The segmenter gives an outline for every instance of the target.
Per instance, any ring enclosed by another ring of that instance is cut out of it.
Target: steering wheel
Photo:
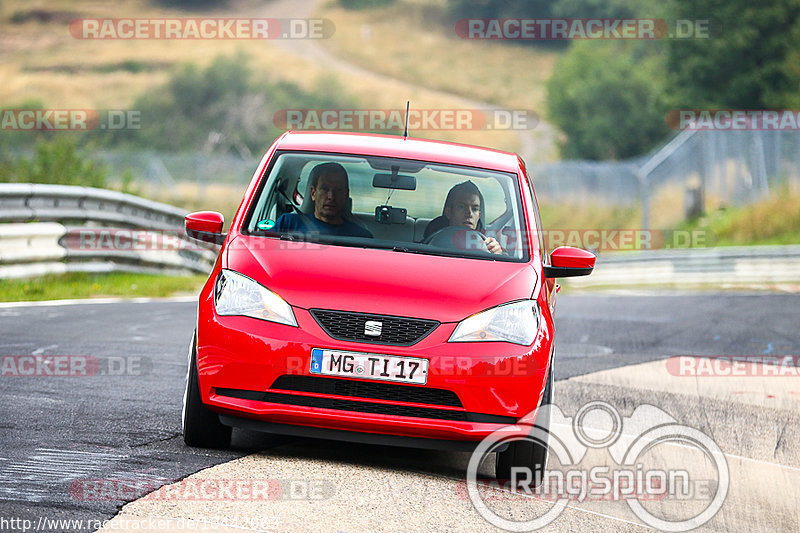
[[[489,252],[485,242],[485,236],[479,231],[462,226],[448,226],[431,234],[428,238],[423,241],[424,244],[430,244],[439,247],[449,249],[467,251],[478,251]]]

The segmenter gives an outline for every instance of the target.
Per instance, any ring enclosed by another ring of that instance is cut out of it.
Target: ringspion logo
[[[725,455],[713,439],[697,429],[679,423],[670,415],[656,406],[645,404],[637,406],[630,416],[624,417],[612,404],[597,400],[583,405],[573,417],[566,417],[556,405],[547,404],[522,418],[517,424],[498,429],[480,442],[470,458],[466,479],[466,494],[481,517],[497,528],[509,531],[531,531],[542,528],[556,520],[571,501],[608,501],[627,506],[643,523],[662,531],[683,532],[697,528],[710,521],[725,503],[730,483],[730,473]],[[499,491],[478,478],[479,465],[489,456],[521,442],[549,449],[550,462],[535,470],[528,465],[510,466],[510,479],[497,480]],[[527,501],[532,499],[546,504],[540,514],[524,513],[525,518],[514,516],[489,505],[495,499]],[[601,463],[587,455],[600,449],[605,454]],[[670,448],[681,446],[680,461]],[[657,500],[662,504],[655,509],[644,504]],[[666,504],[675,511],[665,515]],[[458,485],[455,489],[462,495],[464,488]]]

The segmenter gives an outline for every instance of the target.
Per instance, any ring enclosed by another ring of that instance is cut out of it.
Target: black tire
[[[534,425],[535,429],[531,434],[532,439],[510,441],[508,448],[501,452],[497,452],[496,463],[496,479],[501,480],[511,480],[511,467],[527,467],[533,472],[533,486],[538,486],[541,482],[547,463],[549,438],[550,408],[543,408],[552,404],[553,384],[552,358],[540,406]]]
[[[192,342],[190,353],[185,392],[183,401],[182,424],[184,441],[186,445],[194,447],[221,449],[230,447],[232,428],[220,423],[218,415],[209,409],[202,403],[198,379],[196,356],[196,336]]]

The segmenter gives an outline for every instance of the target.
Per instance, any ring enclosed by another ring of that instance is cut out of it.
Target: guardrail
[[[187,239],[183,230],[185,211],[176,207],[113,191],[84,187],[36,184],[0,184],[0,278],[16,278],[74,271],[102,272],[121,271],[172,273],[209,272],[215,260],[218,247]],[[720,247],[601,253],[591,277],[568,279],[567,285],[577,287],[646,285],[800,283],[800,245],[780,246]]]
[[[216,258],[217,247],[190,240],[184,235],[184,209],[113,191],[86,187],[39,184],[0,184],[0,278],[19,278],[74,271],[95,272],[127,271],[181,274],[209,272]]]
[[[712,285],[753,285],[779,283],[800,283],[800,245],[770,245],[762,246],[697,248],[620,252],[599,254],[595,269],[589,277],[568,279],[568,286],[574,287],[649,285],[654,286],[663,285],[667,286],[707,284]]]

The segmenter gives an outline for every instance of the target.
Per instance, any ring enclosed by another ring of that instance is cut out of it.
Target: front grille
[[[361,401],[345,400],[292,394],[219,388],[214,390],[217,395],[248,400],[282,404],[375,414],[469,422],[503,424],[515,424],[517,419],[513,417],[440,409],[374,403]]]
[[[284,375],[277,378],[270,388],[272,389],[325,394],[350,397],[397,401],[454,407],[463,407],[459,398],[453,391],[409,385],[359,381],[335,378],[293,375]]]
[[[412,318],[328,310],[314,309],[309,311],[313,317],[328,335],[335,339],[377,344],[382,344],[402,346],[409,346],[418,342],[430,333],[440,324],[436,321]],[[381,323],[381,333],[377,336],[370,336],[365,333],[365,326],[367,321],[376,321]]]

